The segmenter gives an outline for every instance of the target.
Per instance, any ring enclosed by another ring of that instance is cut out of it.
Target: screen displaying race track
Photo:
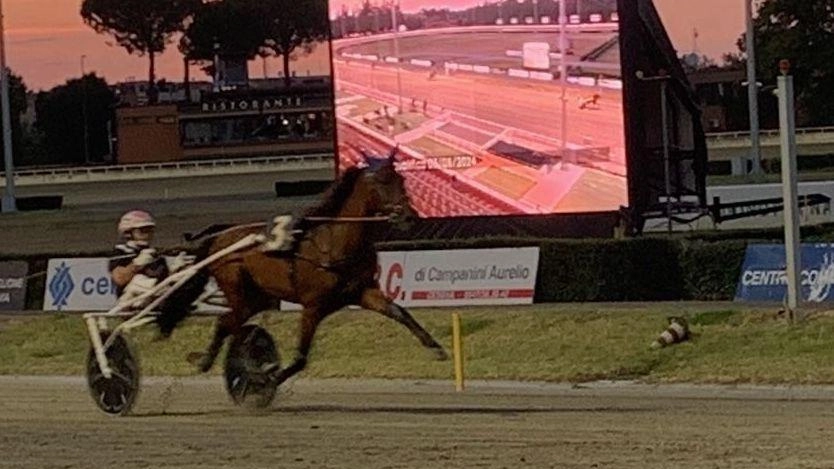
[[[569,2],[564,21],[559,21],[558,0],[484,2],[480,0],[405,0],[381,2],[362,0],[330,0],[329,9],[332,33],[339,164],[341,171],[363,161],[365,155],[385,155],[396,145],[400,146],[398,170],[404,175],[413,204],[422,217],[541,214],[613,211],[628,204],[618,18],[615,0],[601,0],[574,12],[576,2]]]

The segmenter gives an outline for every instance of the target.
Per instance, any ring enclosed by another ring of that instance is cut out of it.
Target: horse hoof
[[[445,361],[449,360],[449,356],[447,352],[442,348],[434,348],[433,351],[435,355],[435,359],[438,361]]]
[[[204,352],[191,352],[187,357],[187,361],[191,364],[197,367],[199,371],[204,373],[209,371],[213,364],[208,354]]]

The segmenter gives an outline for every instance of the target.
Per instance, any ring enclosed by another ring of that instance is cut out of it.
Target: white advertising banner
[[[532,247],[471,250],[453,250],[394,252],[379,252],[378,257],[378,279],[380,288],[390,299],[405,307],[533,304],[539,256],[539,248]],[[299,310],[298,305],[282,302],[281,310]]]
[[[493,305],[531,304],[534,298],[539,254],[539,248],[534,247],[476,250],[435,251],[405,252],[404,273],[400,295],[403,305],[416,307],[434,306]]]
[[[44,298],[43,309],[47,311],[82,311],[89,312],[110,310],[115,306],[117,301],[116,290],[109,275],[108,266],[109,258],[62,258],[64,259],[49,259]],[[203,300],[196,303],[196,312],[219,312],[225,309],[217,304],[222,304],[222,294],[217,291],[216,284],[212,278],[206,287]],[[171,258],[165,258],[170,262]]]
[[[108,263],[108,258],[63,258],[61,259],[49,259],[44,297],[44,310],[51,311],[101,311],[108,310],[115,305],[116,295],[107,269]]]

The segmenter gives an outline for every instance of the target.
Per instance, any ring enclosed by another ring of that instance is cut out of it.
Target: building
[[[117,109],[118,164],[128,164],[208,159],[244,158],[311,153],[332,152],[334,147],[334,124],[332,84],[330,76],[295,79],[292,87],[284,88],[282,80],[232,90],[215,92],[200,89],[196,99],[165,102],[151,106],[124,106]]]

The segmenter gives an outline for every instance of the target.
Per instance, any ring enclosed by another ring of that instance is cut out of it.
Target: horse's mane
[[[363,168],[356,167],[352,167],[345,172],[322,196],[322,202],[306,211],[304,216],[309,217],[332,217],[337,215],[353,190],[359,177],[363,172]]]

